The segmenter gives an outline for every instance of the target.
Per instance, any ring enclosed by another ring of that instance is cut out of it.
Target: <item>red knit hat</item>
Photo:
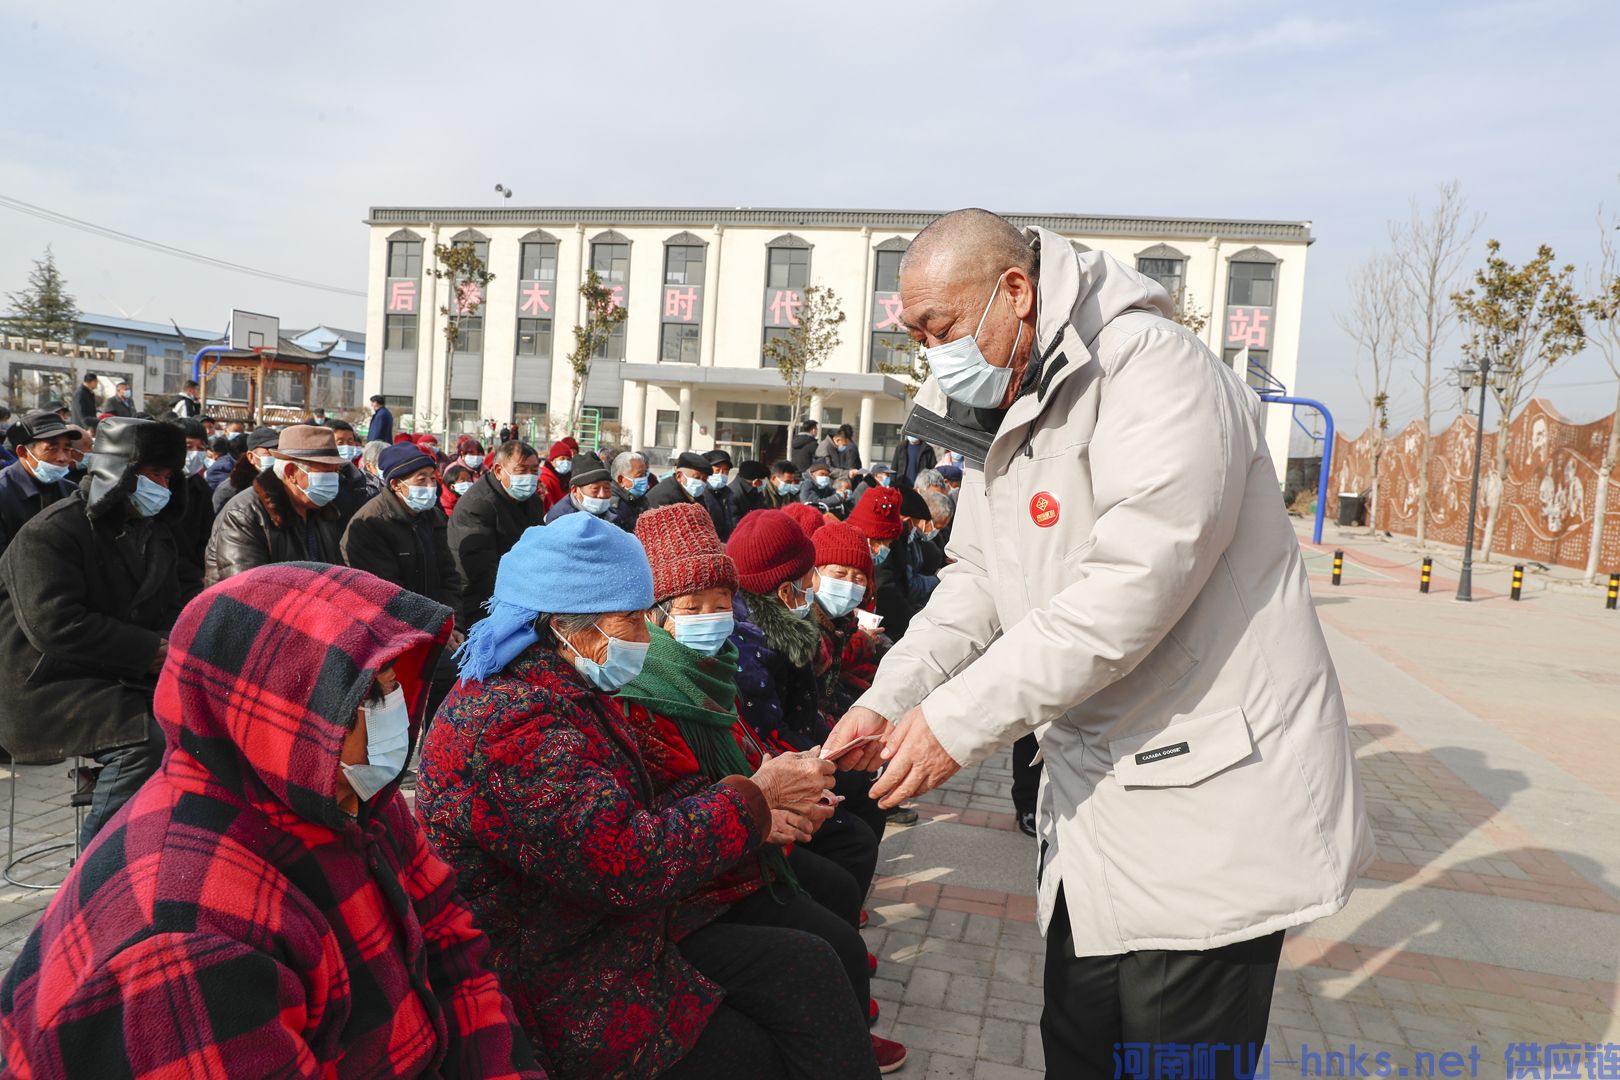
[[[735,564],[741,588],[764,595],[785,582],[799,579],[814,566],[815,552],[810,540],[786,513],[780,510],[760,509],[745,515],[732,533],[726,549]]]
[[[574,449],[566,439],[552,444],[547,453],[547,460],[552,461],[562,458],[571,460],[574,455]]]
[[[807,537],[813,538],[819,529],[823,527],[826,523],[823,513],[807,503],[792,503],[781,510],[787,515],[803,530]]]
[[[658,602],[712,587],[725,587],[735,591],[738,586],[738,570],[720,542],[709,513],[698,502],[665,506],[642,513],[638,518],[635,533],[645,549],[653,573],[654,601]]]
[[[812,538],[816,567],[837,564],[864,572],[870,586],[875,575],[875,571],[868,542],[860,532],[847,523],[832,523],[818,530]]]
[[[901,513],[902,493],[897,489],[885,487],[874,487],[867,490],[856,507],[849,516],[847,524],[853,527],[869,540],[888,541],[897,538],[902,532]]]

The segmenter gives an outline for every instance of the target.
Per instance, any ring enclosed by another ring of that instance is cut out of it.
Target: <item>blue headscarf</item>
[[[456,656],[462,679],[481,681],[500,671],[539,638],[533,624],[539,614],[592,614],[644,610],[654,603],[652,573],[643,547],[633,535],[591,514],[567,514],[550,525],[529,527],[500,561],[494,592],[485,606],[490,615],[474,625]]]

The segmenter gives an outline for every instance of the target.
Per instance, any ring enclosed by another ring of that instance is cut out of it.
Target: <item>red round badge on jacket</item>
[[[1048,492],[1039,492],[1032,499],[1030,503],[1030,510],[1031,518],[1038,527],[1045,528],[1050,528],[1058,522],[1060,514],[1060,502]]]

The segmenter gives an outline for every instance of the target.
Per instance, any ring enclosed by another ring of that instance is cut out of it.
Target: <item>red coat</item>
[[[678,901],[751,856],[769,831],[770,811],[755,784],[739,776],[660,806],[633,733],[614,699],[597,692],[551,650],[535,645],[488,681],[458,684],[440,708],[424,745],[415,809],[435,847],[457,872],[460,887],[493,943],[492,961],[522,1023],[560,1077],[655,1077],[692,1048],[723,992],[694,969],[673,946]]]
[[[541,466],[539,475],[540,487],[547,509],[562,501],[569,491],[569,481],[555,470],[550,461],[544,461]]]
[[[427,670],[451,628],[449,608],[344,567],[283,564],[249,570],[203,593],[180,614],[157,690],[155,710],[170,745],[161,768],[94,839],[35,928],[0,990],[0,1027],[9,1077],[503,1077],[544,1078],[486,959],[489,946],[393,784],[350,818],[336,804],[339,747],[377,670],[393,661],[414,719],[425,708]]]
[[[669,805],[702,790],[710,785],[702,775],[698,761],[673,720],[665,716],[652,714],[642,703],[620,701],[621,706],[628,704],[626,718],[640,740],[642,755],[660,804]],[[677,924],[681,936],[705,925],[723,913],[727,907],[763,888],[765,883],[758,859],[746,859],[731,870],[706,883],[685,899]],[[760,747],[739,717],[731,732],[748,761],[751,770],[757,770],[762,760]]]

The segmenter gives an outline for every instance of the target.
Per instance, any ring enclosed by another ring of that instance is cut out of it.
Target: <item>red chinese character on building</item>
[[[1263,308],[1229,308],[1226,344],[1232,347],[1246,347],[1254,349],[1267,349],[1269,345],[1270,317]]]
[[[468,281],[457,285],[455,291],[455,301],[458,315],[467,315],[473,313],[483,302],[484,296],[481,288],[476,282]]]
[[[388,313],[397,313],[414,314],[416,310],[417,296],[417,282],[409,280],[396,280],[389,283],[389,289],[387,309]]]
[[[695,288],[668,287],[665,291],[665,316],[684,323],[692,322],[694,318],[696,298]]]
[[[784,326],[797,327],[799,323],[797,312],[802,303],[802,297],[796,290],[784,289],[775,291],[769,307],[773,326]]]
[[[882,309],[882,318],[875,329],[880,331],[887,330],[904,330],[905,328],[900,319],[900,315],[903,307],[901,298],[898,293],[883,293],[878,295],[878,302]]]
[[[551,289],[536,282],[525,283],[522,293],[522,301],[520,307],[520,314],[537,316],[551,313],[551,306],[549,302],[551,294]]]

